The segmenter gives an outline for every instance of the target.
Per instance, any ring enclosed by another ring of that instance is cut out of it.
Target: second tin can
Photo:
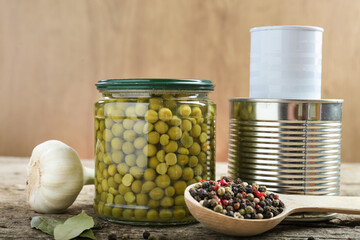
[[[229,162],[229,174],[233,177],[239,177],[250,183],[255,182],[262,185],[266,185],[270,191],[281,193],[294,194],[321,195],[338,195],[340,186],[341,135],[342,104],[344,100],[298,100],[234,98],[229,100],[231,108],[230,123]],[[305,213],[290,216],[288,220],[323,220],[335,216],[330,214]]]

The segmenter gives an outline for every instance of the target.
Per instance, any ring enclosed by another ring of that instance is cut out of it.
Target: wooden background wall
[[[229,110],[228,97],[248,97],[249,81],[249,54],[250,38],[249,29],[256,26],[273,25],[311,25],[324,27],[322,98],[344,98],[343,125],[343,162],[359,161],[360,123],[360,26],[360,0],[268,0],[264,1],[232,0],[122,0],[115,1],[91,0],[0,0],[0,155],[29,156],[34,146],[47,139],[59,139],[74,147],[83,158],[93,158],[93,103],[100,96],[94,86],[96,80],[110,78],[155,77],[210,79],[216,83],[216,89],[211,97],[218,103],[217,132],[217,161],[226,161],[227,155],[228,120]]]

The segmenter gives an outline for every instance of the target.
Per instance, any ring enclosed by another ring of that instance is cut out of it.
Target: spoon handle
[[[291,212],[331,212],[351,214],[360,214],[360,197],[338,196],[320,196],[298,195],[286,195],[288,207]]]

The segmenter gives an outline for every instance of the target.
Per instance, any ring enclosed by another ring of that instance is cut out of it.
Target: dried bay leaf
[[[79,235],[79,237],[92,239],[95,240],[96,240],[96,238],[92,230],[85,230],[84,232]]]
[[[81,213],[77,215],[66,220],[63,224],[59,224],[55,226],[54,231],[54,236],[56,240],[66,240],[74,238],[78,236],[83,232],[88,229],[92,228],[94,226],[94,222],[92,218],[93,217],[88,216],[83,210]]]
[[[49,217],[40,216],[36,216],[31,218],[31,227],[34,228],[41,230],[41,231],[51,235],[53,235],[54,231],[54,228],[58,225],[63,223],[65,221]]]

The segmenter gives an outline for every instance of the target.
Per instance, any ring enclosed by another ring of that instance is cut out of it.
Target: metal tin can
[[[102,96],[95,104],[95,186],[96,190],[94,208],[97,215],[108,220],[121,223],[143,225],[172,225],[196,222],[186,207],[184,199],[184,191],[187,186],[203,179],[208,180],[215,178],[215,127],[216,105],[207,95],[214,89],[214,85],[211,81],[187,79],[111,79],[99,81],[96,85]]]
[[[343,100],[297,100],[265,99],[231,98],[230,103],[231,112],[230,114],[229,173],[233,177],[239,177],[248,182],[266,185],[269,190],[280,193],[316,195],[338,195],[340,186],[341,135],[342,106]],[[332,218],[335,214],[304,213],[289,216],[286,220],[299,220],[314,221]]]

